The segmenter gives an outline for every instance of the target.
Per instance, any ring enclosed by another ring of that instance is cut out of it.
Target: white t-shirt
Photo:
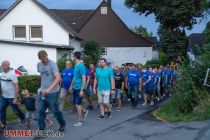
[[[4,72],[1,74],[0,79],[1,84],[2,92],[3,97],[8,98],[14,98],[15,96],[15,84],[19,82],[18,81],[16,74],[12,71],[10,69],[10,71],[6,73]]]

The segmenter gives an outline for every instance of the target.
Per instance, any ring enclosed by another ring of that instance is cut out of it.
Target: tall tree
[[[135,28],[130,28],[130,30],[143,37],[150,37],[154,34],[151,32],[149,33],[147,29],[148,28],[146,28],[141,25],[137,26],[133,27]]]
[[[84,54],[83,58],[86,65],[89,65],[91,63],[95,63],[95,65],[100,57],[101,51],[101,47],[99,43],[93,40],[89,40],[91,41],[87,41],[84,46]]]
[[[177,56],[182,56],[186,54],[186,46],[181,46],[185,44],[186,40],[182,39],[186,39],[186,36],[184,36],[184,33],[181,33],[180,28],[184,29],[185,28],[192,29],[193,25],[197,23],[197,18],[202,17],[204,17],[204,11],[209,8],[209,5],[208,0],[141,0],[143,1],[137,0],[125,0],[125,4],[128,8],[132,8],[134,11],[141,14],[145,14],[146,16],[150,14],[154,14],[157,22],[160,22],[159,33],[160,38],[162,45],[160,46],[164,48],[161,49],[166,52],[168,60],[175,60]],[[180,42],[180,39],[183,40],[183,42]]]

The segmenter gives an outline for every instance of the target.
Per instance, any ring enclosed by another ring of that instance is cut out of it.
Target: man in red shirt
[[[94,84],[95,72],[95,66],[92,62],[92,64],[90,64],[89,75],[90,73],[90,79],[88,84],[87,82],[87,97],[86,95],[89,105],[87,108],[89,110],[93,110],[93,103],[92,99],[94,95],[93,88]]]

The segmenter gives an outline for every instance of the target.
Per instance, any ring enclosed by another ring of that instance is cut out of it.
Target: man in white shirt
[[[9,105],[10,105],[14,113],[21,119],[21,123],[25,124],[24,123],[25,117],[23,113],[21,111],[18,106],[18,95],[19,91],[18,80],[16,74],[11,70],[10,69],[10,65],[9,61],[3,61],[1,64],[1,66],[3,70],[3,72],[0,77],[1,90],[2,92],[1,98],[0,113],[0,117],[3,127],[2,125],[2,129],[5,129],[6,127],[6,110],[8,106]]]

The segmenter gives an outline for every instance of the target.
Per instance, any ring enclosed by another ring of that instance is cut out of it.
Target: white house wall
[[[138,63],[145,64],[147,61],[152,59],[152,47],[108,47],[107,49],[107,53],[106,55],[102,55],[102,57],[106,58],[107,60],[112,62],[112,66],[120,66],[121,64],[128,63]]]
[[[26,25],[26,41],[29,41],[29,25],[43,25],[43,43],[56,44],[69,45],[69,35],[67,31],[62,27],[58,24],[47,14],[35,4],[30,0],[24,0],[16,6],[13,10],[0,21],[0,39],[13,40],[13,34],[12,29],[13,25]]]
[[[56,61],[56,49],[54,48],[49,48],[35,47],[19,45],[6,44],[0,43],[0,62],[2,62],[4,60],[9,60],[11,64],[11,68],[12,67],[16,68],[20,66],[24,66],[28,71],[29,74],[38,74],[37,71],[37,64],[39,61],[38,57],[37,55],[39,51],[44,49],[45,50],[47,51],[48,55],[51,60]]]

